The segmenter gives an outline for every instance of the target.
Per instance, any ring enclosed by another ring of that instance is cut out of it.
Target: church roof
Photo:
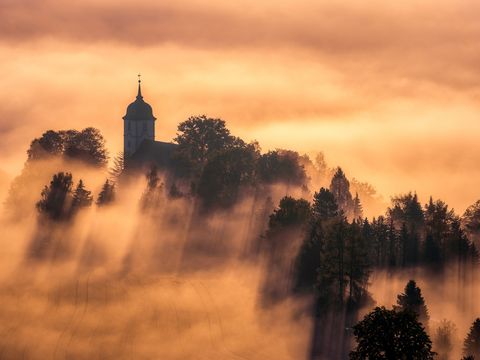
[[[141,93],[141,81],[139,80],[137,97],[135,101],[128,105],[126,113],[123,119],[126,120],[140,121],[149,120],[156,120],[153,114],[153,111],[151,106],[143,100],[143,97]]]
[[[173,159],[175,150],[178,145],[177,144],[151,140],[145,139],[141,144],[137,151],[131,156],[128,160],[133,167],[139,167],[148,166],[153,164],[160,168],[166,169],[174,167],[174,159]]]

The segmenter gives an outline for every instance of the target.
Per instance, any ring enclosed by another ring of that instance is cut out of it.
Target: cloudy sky
[[[377,0],[362,2],[351,0],[260,0],[229,1],[215,0],[137,1],[113,0],[0,0],[0,62],[2,71],[0,117],[0,171],[12,177],[21,169],[30,140],[48,129],[98,127],[105,135],[112,155],[121,150],[122,120],[126,106],[135,98],[137,72],[142,72],[144,98],[153,106],[157,121],[157,139],[168,141],[174,137],[176,125],[190,115],[205,114],[225,119],[233,133],[247,140],[258,139],[264,151],[280,147],[311,153],[324,150],[329,163],[344,166],[348,175],[372,183],[387,198],[393,194],[416,189],[424,199],[429,195],[442,198],[460,211],[480,197],[480,4],[477,0],[407,0],[395,3]]]

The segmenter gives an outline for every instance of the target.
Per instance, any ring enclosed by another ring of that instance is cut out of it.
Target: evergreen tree
[[[313,199],[312,211],[314,216],[319,219],[324,220],[338,216],[338,207],[334,196],[329,190],[322,187],[319,192],[315,192]]]
[[[330,191],[334,196],[339,209],[349,218],[352,216],[353,205],[353,201],[352,196],[350,192],[350,185],[342,169],[338,167],[331,181],[330,187]]]
[[[397,305],[396,309],[401,310],[414,312],[418,317],[419,321],[426,327],[428,326],[429,317],[428,310],[423,297],[421,293],[421,289],[417,286],[415,280],[410,280],[407,284],[403,293],[397,296]]]
[[[383,307],[378,307],[364,317],[364,319],[354,326],[354,335],[357,342],[357,346],[350,354],[350,359],[355,360],[363,360],[368,359],[383,360],[405,359],[414,360],[428,360],[433,359],[435,354],[431,349],[431,341],[421,324],[418,322],[414,313],[407,311],[402,311],[388,310]]]
[[[480,358],[480,318],[477,318],[473,323],[467,336],[464,341],[463,350],[463,354],[466,356],[472,356],[476,358]]]
[[[72,179],[72,174],[60,172],[53,176],[49,186],[44,188],[41,193],[41,198],[36,205],[38,211],[53,220],[66,220],[69,215],[69,209],[72,200],[71,195],[71,189],[73,184]]]
[[[91,194],[91,191],[86,190],[83,181],[80,179],[78,184],[73,194],[72,205],[72,212],[74,213],[80,209],[85,207],[89,207],[92,204],[93,198]]]
[[[111,203],[115,200],[115,187],[114,183],[109,182],[108,178],[103,186],[101,191],[98,196],[96,204],[99,206],[102,206],[107,205]]]

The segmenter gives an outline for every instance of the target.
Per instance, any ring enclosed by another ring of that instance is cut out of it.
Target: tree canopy
[[[350,354],[350,359],[355,360],[359,360],[372,359],[379,360],[383,359],[388,360],[400,359],[409,360],[424,360],[433,359],[435,354],[432,350],[431,340],[420,323],[418,322],[414,313],[407,311],[401,311],[389,310],[384,307],[378,307],[364,317],[364,319],[354,326],[354,335],[357,343],[356,347]]]

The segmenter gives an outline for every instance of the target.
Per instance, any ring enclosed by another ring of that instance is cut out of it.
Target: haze
[[[344,166],[348,175],[371,183],[387,198],[395,193],[417,190],[423,201],[429,195],[442,198],[459,212],[479,198],[480,162],[479,123],[480,4],[476,1],[404,1],[400,3],[341,1],[244,1],[240,3],[190,0],[166,2],[148,1],[85,1],[79,2],[19,0],[2,0],[0,4],[0,62],[2,69],[0,120],[1,177],[10,178],[20,172],[30,140],[48,129],[98,127],[105,136],[112,155],[122,149],[122,118],[126,107],[134,98],[137,72],[143,73],[145,99],[153,106],[157,122],[157,139],[172,140],[177,124],[191,115],[204,114],[225,119],[233,133],[247,140],[258,139],[263,149],[286,148],[309,153],[324,151],[330,164]]]

